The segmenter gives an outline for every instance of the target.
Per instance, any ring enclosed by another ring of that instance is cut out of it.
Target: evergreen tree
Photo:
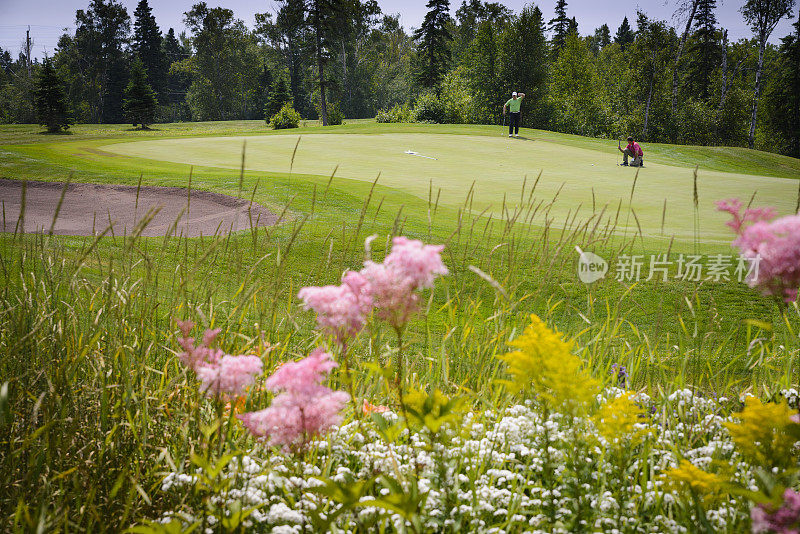
[[[425,88],[438,90],[449,66],[451,57],[449,44],[452,39],[449,28],[450,18],[449,11],[450,7],[449,0],[430,0],[427,4],[428,11],[420,28],[416,30],[413,36],[418,43],[417,52],[417,68],[416,77],[419,84]]]
[[[157,104],[155,93],[147,80],[147,72],[141,60],[137,57],[133,61],[129,75],[129,82],[126,88],[123,106],[126,116],[131,122],[134,127],[139,123],[142,129],[147,129],[147,125],[154,122],[155,115]]]
[[[262,63],[255,38],[241,20],[235,19],[232,10],[219,7],[211,8],[204,2],[198,2],[185,15],[185,22],[192,32],[192,42],[195,52],[193,56],[182,62],[182,66],[193,78],[187,96],[187,101],[191,109],[193,118],[200,120],[228,120],[247,116],[253,112],[258,103],[254,102],[253,95]]]
[[[317,85],[319,97],[318,106],[320,118],[323,126],[328,125],[328,89],[332,84],[332,80],[328,78],[330,74],[328,67],[332,59],[338,41],[337,36],[345,22],[348,5],[344,0],[305,0],[306,25],[313,35],[313,39],[317,71]]]
[[[487,2],[480,0],[463,0],[461,5],[456,12],[456,19],[460,41],[460,45],[468,47],[472,42],[480,25],[485,21],[489,21],[502,26],[506,24],[511,20],[513,13],[510,9],[498,2]]]
[[[165,51],[162,45],[162,36],[147,0],[140,0],[134,12],[134,20],[131,47],[135,54],[140,58],[147,73],[148,82],[158,93],[164,88],[167,65]]]
[[[191,83],[190,75],[178,69],[172,70],[172,64],[178,65],[183,60],[189,57],[191,51],[184,48],[176,37],[174,29],[170,28],[162,40],[162,56],[164,60],[165,70],[164,85],[162,89],[160,99],[161,103],[170,106],[171,122],[190,119],[185,104],[186,93]]]
[[[570,20],[568,33],[578,35],[579,33],[579,28],[578,23],[576,17],[571,18]]]
[[[262,71],[258,79],[258,84],[256,90],[256,100],[260,105],[260,109],[262,112],[272,91],[273,85],[275,80],[272,72],[268,65],[264,64]]]
[[[771,109],[770,120],[773,130],[780,134],[786,146],[786,154],[800,159],[800,16],[794,25],[794,33],[782,39],[782,43],[779,49],[779,59],[773,82],[773,90],[770,95]]]
[[[749,148],[754,149],[755,134],[762,79],[765,50],[770,36],[781,19],[791,15],[796,0],[747,0],[741,10],[746,22],[750,25],[758,44],[758,60],[755,78],[751,121],[748,139]]]
[[[505,91],[499,103],[501,105],[508,99],[512,90],[521,91],[526,94],[522,119],[523,125],[527,127],[545,127],[548,123],[548,112],[546,102],[548,62],[548,50],[542,11],[536,6],[526,6],[502,35],[500,60],[501,82]]]
[[[91,0],[88,9],[76,11],[75,45],[80,59],[80,65],[85,74],[84,85],[86,89],[90,111],[90,121],[98,123],[122,122],[122,104],[123,94],[127,79],[127,68],[125,55],[123,49],[126,44],[130,30],[130,18],[125,8],[115,0]]]
[[[480,23],[467,53],[468,60],[466,63],[471,89],[474,95],[481,113],[486,120],[491,120],[498,116],[494,112],[504,93],[500,77],[499,47],[497,41],[498,29],[496,25],[487,20]]]
[[[626,16],[618,29],[616,33],[614,42],[620,45],[621,50],[624,51],[628,48],[629,45],[633,43],[635,37],[628,20]]]
[[[597,28],[592,36],[587,37],[587,41],[589,48],[596,56],[600,51],[611,43],[610,29],[607,24],[603,24],[601,27]]]
[[[285,78],[280,75],[272,86],[268,97],[264,107],[264,115],[266,120],[268,121],[287,103],[291,103],[292,100]]]
[[[571,33],[566,39],[564,47],[550,69],[550,86],[549,95],[554,111],[553,124],[558,131],[590,136],[608,133],[607,107],[602,91],[602,84],[595,68],[595,62],[584,40],[580,39],[576,33]]]
[[[557,0],[555,8],[555,17],[549,21],[549,29],[554,33],[551,41],[553,52],[555,57],[559,51],[563,48],[566,38],[570,31],[571,21],[567,16],[566,11],[567,4],[566,0]]]
[[[54,68],[51,59],[46,57],[43,62],[35,81],[34,90],[34,97],[39,125],[46,126],[49,133],[55,133],[69,128],[73,121],[70,115],[63,83]]]
[[[716,5],[716,0],[699,0],[695,21],[695,27],[689,49],[692,60],[689,69],[689,76],[688,80],[691,94],[696,95],[706,102],[711,98],[713,74],[721,59],[721,50],[718,39],[717,22],[714,12]]]

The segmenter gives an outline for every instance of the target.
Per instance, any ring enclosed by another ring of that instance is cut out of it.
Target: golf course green
[[[530,188],[541,172],[534,194],[546,207],[556,198],[547,216],[556,227],[578,210],[578,220],[584,220],[603,210],[613,215],[620,204],[626,213],[630,202],[644,236],[690,240],[694,234],[694,168],[673,163],[662,156],[656,163],[645,157],[646,168],[639,170],[617,166],[619,156],[614,141],[587,147],[576,146],[552,135],[539,139],[534,132],[527,132],[523,138],[513,139],[499,136],[437,133],[433,126],[428,133],[301,133],[289,132],[281,135],[137,140],[100,146],[101,150],[113,155],[237,170],[241,165],[244,146],[246,170],[330,176],[336,168],[336,177],[367,181],[379,180],[379,184],[427,199],[432,187],[434,199],[439,194],[440,205],[460,206],[474,181],[475,196],[471,206],[473,212],[499,212],[504,204],[511,208],[519,203],[524,179]],[[715,212],[714,200],[730,197],[754,198],[754,204],[775,206],[782,215],[795,210],[798,183],[795,179],[703,169],[698,170],[697,186],[701,239],[706,242],[729,241],[730,235],[724,224],[726,216]],[[617,229],[623,231],[638,231],[633,218],[622,218]]]

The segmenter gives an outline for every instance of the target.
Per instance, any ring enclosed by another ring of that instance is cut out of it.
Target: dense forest
[[[501,123],[501,108],[513,89],[526,92],[522,125],[576,134],[612,138],[632,134],[646,141],[688,144],[748,146],[800,157],[800,21],[789,35],[778,39],[772,34],[779,20],[797,15],[794,0],[747,0],[739,12],[752,31],[752,38],[732,42],[715,18],[716,0],[683,0],[674,19],[678,27],[640,11],[626,15],[617,27],[579,28],[566,0],[556,0],[555,18],[547,21],[535,3],[516,13],[496,1],[464,0],[452,17],[449,0],[430,0],[423,24],[409,33],[400,25],[398,16],[382,13],[375,0],[280,0],[277,12],[257,14],[251,28],[228,9],[199,2],[183,15],[187,32],[162,31],[147,0],[141,0],[132,15],[116,0],[91,0],[87,8],[76,11],[74,33],[64,33],[51,57],[42,61],[0,50],[0,123],[42,123],[57,131],[59,122],[42,118],[41,104],[52,94],[70,116],[60,122],[133,123],[271,118],[289,102],[302,117],[336,125],[346,118],[376,117],[383,122]]]

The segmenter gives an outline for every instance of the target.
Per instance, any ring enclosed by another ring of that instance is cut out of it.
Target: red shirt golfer
[[[643,167],[643,152],[639,144],[635,142],[634,137],[627,137],[628,144],[624,150],[619,145],[618,148],[623,154],[623,166],[627,166],[629,165],[628,160],[629,156],[633,157],[633,161],[630,166],[639,167]]]

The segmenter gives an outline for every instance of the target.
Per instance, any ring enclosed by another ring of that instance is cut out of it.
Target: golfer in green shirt
[[[509,137],[520,137],[518,136],[521,119],[521,104],[526,94],[514,91],[512,94],[512,98],[505,103],[503,110],[504,116],[510,109],[509,133]]]

